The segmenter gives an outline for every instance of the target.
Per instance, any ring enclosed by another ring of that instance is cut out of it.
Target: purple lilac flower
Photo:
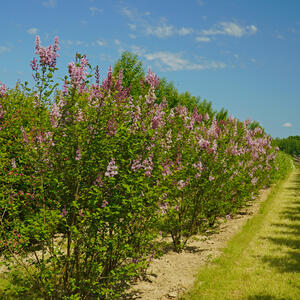
[[[96,86],[99,86],[100,84],[100,76],[99,71],[99,67],[97,64],[95,74],[96,83]]]
[[[115,136],[115,135],[117,131],[117,123],[115,119],[114,118],[109,120],[108,119],[107,126],[107,133],[110,137]]]
[[[109,203],[105,200],[104,200],[101,206],[102,208],[107,207],[105,206]]]
[[[251,182],[253,185],[256,185],[257,181],[257,178],[256,177],[252,179]]]
[[[39,55],[40,59],[39,63],[43,66],[55,67],[56,65],[56,58],[60,56],[57,53],[58,49],[59,51],[58,43],[59,45],[58,38],[59,37],[55,37],[54,45],[53,46],[49,45],[48,47],[44,47],[40,46],[40,37],[36,35],[36,41],[35,50],[36,48],[35,54]],[[36,61],[32,60],[31,65],[33,69],[37,69],[36,62]]]
[[[215,178],[214,177],[210,175],[209,177],[209,181],[213,181]]]
[[[143,161],[143,167],[145,171],[145,176],[150,177],[152,174],[153,167],[153,163],[152,158],[153,158],[153,154],[150,154],[148,158]]]
[[[40,145],[43,141],[44,143],[44,139],[41,131],[39,129],[36,136],[36,140]]]
[[[29,142],[28,137],[25,130],[23,126],[20,127],[20,128],[22,132],[23,136],[23,140],[26,144],[27,143]]]
[[[68,214],[68,210],[67,212],[65,205],[63,209],[62,208],[62,213],[60,214],[63,218],[64,217]]]
[[[12,168],[15,169],[16,167],[16,162],[14,157],[11,162]]]
[[[177,186],[178,190],[180,190],[188,185],[190,179],[189,177],[186,181],[182,180],[178,181]]]
[[[0,97],[3,97],[6,93],[7,92],[6,85],[1,83],[0,81]]]
[[[148,72],[145,78],[145,81],[149,84],[155,89],[157,88],[160,83],[158,76],[153,72],[152,73],[150,68],[149,67]]]
[[[109,66],[108,74],[106,78],[103,80],[102,87],[105,90],[110,90],[112,86],[112,68],[113,67]]]
[[[94,180],[94,185],[96,185],[100,187],[102,187],[104,183],[103,183],[102,179],[102,175],[101,172],[99,172],[95,181]]]
[[[115,159],[113,158],[109,163],[107,167],[107,171],[105,172],[105,176],[109,177],[113,177],[118,174],[118,170],[117,172],[118,167],[115,164]]]
[[[1,120],[4,116],[5,112],[1,104],[0,105],[0,118]]]
[[[75,158],[77,161],[81,159],[81,151],[79,147],[76,152],[76,157]]]
[[[83,56],[83,57],[80,61],[80,66],[75,65],[75,63],[73,62],[69,63],[68,70],[69,68],[69,74],[71,78],[72,87],[74,88],[78,88],[79,86],[81,92],[83,91],[85,86],[84,81],[86,77],[87,73],[86,74],[86,69],[88,62],[85,56]]]
[[[139,169],[143,167],[143,165],[141,163],[141,156],[137,159],[133,160],[132,164],[131,169],[135,172]]]

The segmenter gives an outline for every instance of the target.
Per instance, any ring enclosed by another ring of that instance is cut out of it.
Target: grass
[[[280,182],[273,188],[267,200],[261,204],[260,212],[247,222],[240,233],[235,236],[228,244],[222,255],[212,263],[200,270],[194,286],[190,291],[181,297],[182,300],[218,299],[227,300],[239,299],[258,300],[295,300],[300,299],[300,186],[300,168],[296,167],[286,180]]]

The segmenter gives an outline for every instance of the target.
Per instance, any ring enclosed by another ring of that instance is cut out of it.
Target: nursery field
[[[273,189],[270,196],[261,206],[260,212],[250,220],[239,234],[232,239],[224,251],[223,255],[205,268],[200,269],[193,289],[180,299],[244,299],[253,300],[257,299],[290,300],[300,299],[300,256],[299,252],[300,246],[300,170],[299,165],[291,174],[289,178]]]
[[[1,273],[0,297],[10,299],[120,299],[138,277],[143,276],[155,258],[161,256],[166,247],[157,242],[161,238],[169,241],[168,247],[179,254],[187,249],[189,241],[196,235],[206,235],[216,229],[219,221],[234,218],[238,212],[257,199],[259,193],[287,175],[292,167],[291,157],[279,151],[272,139],[257,122],[238,120],[224,111],[216,112],[206,103],[187,94],[180,95],[150,70],[145,74],[135,57],[126,53],[101,82],[98,65],[93,69],[85,55],[76,54],[75,61],[68,64],[68,73],[59,85],[55,78],[60,39],[55,38],[54,44],[44,47],[36,35],[35,53],[37,57],[30,61],[35,85],[18,82],[14,88],[9,89],[0,81],[0,261]]]

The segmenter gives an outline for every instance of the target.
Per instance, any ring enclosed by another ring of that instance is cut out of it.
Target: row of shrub
[[[13,89],[6,89],[5,85],[0,84],[0,250],[13,279],[5,291],[7,295],[39,295],[47,299],[102,299],[119,297],[133,277],[146,268],[156,253],[155,239],[158,235],[171,236],[175,252],[180,252],[193,234],[204,232],[215,223],[217,218],[232,215],[241,207],[256,197],[260,189],[270,185],[279,173],[280,162],[288,163],[272,145],[272,138],[266,135],[260,127],[253,127],[250,121],[242,122],[231,117],[220,120],[208,114],[200,113],[196,105],[192,112],[182,105],[168,105],[168,99],[157,101],[155,91],[161,85],[158,78],[151,70],[138,84],[139,95],[132,92],[130,86],[123,86],[122,70],[114,77],[111,68],[101,84],[97,66],[94,84],[90,83],[91,75],[88,71],[89,65],[86,56],[76,55],[76,61],[69,64],[69,74],[65,78],[63,90],[59,90],[53,78],[59,49],[57,38],[53,46],[42,47],[38,36],[35,43],[38,60],[34,58],[31,64],[36,84],[31,90],[27,83],[18,85]],[[20,286],[20,266],[26,275]]]

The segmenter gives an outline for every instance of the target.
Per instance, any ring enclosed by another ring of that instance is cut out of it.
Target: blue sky
[[[267,132],[274,137],[285,137],[291,135],[300,135],[300,1],[296,0],[136,0],[12,0],[1,2],[0,35],[0,81],[13,88],[17,80],[32,82],[30,62],[34,56],[35,35],[40,35],[43,47],[53,43],[54,37],[59,36],[60,46],[57,78],[66,75],[68,63],[74,60],[75,52],[86,54],[91,66],[99,65],[102,78],[106,75],[108,66],[114,64],[124,50],[128,50],[139,55],[146,70],[149,66],[161,77],[166,77],[168,81],[173,81],[180,92],[188,91],[192,94],[211,101],[216,109],[224,107],[237,118],[244,120],[248,118],[260,122]]]

